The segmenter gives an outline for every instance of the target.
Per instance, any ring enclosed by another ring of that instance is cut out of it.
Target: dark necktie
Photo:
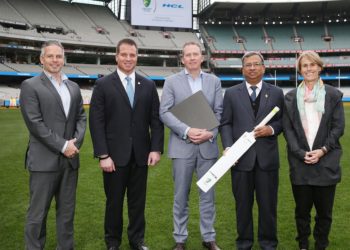
[[[254,102],[256,99],[257,98],[256,93],[257,86],[252,86],[249,88],[251,88],[253,92],[252,93],[250,96],[251,100]]]
[[[132,79],[128,76],[125,78],[127,82],[126,88],[126,92],[128,96],[131,106],[133,106],[134,98],[134,90],[132,84]]]

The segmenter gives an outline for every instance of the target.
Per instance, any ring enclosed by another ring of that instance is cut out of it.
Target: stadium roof
[[[229,0],[227,1],[220,0],[214,2],[208,6],[203,6],[198,10],[200,11],[199,15],[202,20],[209,19],[218,21],[220,20],[225,21],[246,20],[252,17],[262,20],[271,19],[279,17],[286,19],[290,18],[290,21],[306,17],[320,21],[325,19],[334,17],[345,18],[350,22],[350,0],[317,1],[299,2],[293,1],[285,1],[284,3],[278,2],[266,2],[258,1],[253,2]]]

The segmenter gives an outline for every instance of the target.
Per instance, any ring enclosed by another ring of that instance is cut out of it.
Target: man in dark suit
[[[93,93],[90,105],[90,128],[94,151],[94,156],[99,158],[99,165],[102,170],[106,197],[105,226],[105,241],[108,249],[119,249],[122,240],[123,218],[123,203],[126,190],[127,192],[129,222],[128,231],[129,244],[133,249],[142,250],[149,249],[144,245],[145,222],[144,212],[145,208],[148,165],[155,166],[160,159],[160,155],[163,150],[164,136],[164,128],[162,123],[159,119],[159,99],[154,82],[134,73],[137,61],[137,45],[132,39],[123,39],[117,45],[116,52],[117,70],[112,73],[97,80]]]
[[[31,250],[44,249],[46,237],[46,219],[51,202],[54,196],[56,201],[57,250],[74,250],[73,231],[73,223],[79,163],[79,149],[83,142],[86,126],[86,116],[84,112],[82,99],[79,86],[75,83],[67,79],[66,75],[61,72],[64,62],[64,49],[58,41],[48,41],[43,44],[40,57],[44,72],[38,76],[25,80],[21,86],[20,98],[22,115],[30,134],[29,144],[26,156],[26,165],[30,174],[30,202],[25,229],[25,241],[26,249]]]
[[[227,90],[224,97],[223,112],[221,122],[221,135],[223,146],[226,150],[246,131],[255,131],[256,143],[246,152],[231,170],[232,188],[236,203],[236,215],[238,236],[236,240],[237,249],[251,249],[254,241],[252,211],[255,191],[259,212],[258,241],[262,249],[276,249],[278,241],[277,238],[277,226],[276,219],[277,201],[279,157],[277,136],[282,132],[282,123],[283,93],[281,89],[264,82],[262,80],[265,70],[263,56],[258,52],[247,52],[242,59],[242,72],[245,78],[244,82],[232,87]],[[269,123],[265,126],[257,128],[255,127],[276,105],[281,109]]]

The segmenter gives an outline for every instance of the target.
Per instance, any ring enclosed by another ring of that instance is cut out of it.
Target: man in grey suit
[[[170,134],[168,150],[168,156],[172,159],[173,165],[173,177],[175,184],[173,214],[174,230],[173,234],[176,244],[175,249],[180,250],[185,249],[185,243],[188,237],[187,226],[189,211],[188,202],[193,172],[196,172],[198,178],[202,177],[216,161],[218,156],[218,148],[216,140],[218,129],[216,128],[210,131],[202,128],[193,128],[176,118],[169,110],[175,105],[181,102],[199,90],[203,91],[205,96],[217,119],[220,120],[222,109],[222,96],[221,83],[219,79],[213,75],[205,73],[201,71],[201,65],[203,58],[200,45],[190,41],[183,46],[182,62],[185,66],[184,70],[167,78],[164,84],[161,100],[160,109],[160,117],[164,124],[170,128]],[[214,194],[214,188],[205,193],[200,190],[200,228],[204,247],[213,250],[219,249],[215,241],[216,234],[214,228],[215,215]]]
[[[255,131],[256,143],[243,155],[231,170],[232,185],[232,189],[236,203],[236,215],[238,236],[236,240],[236,245],[237,249],[251,249],[254,241],[252,211],[254,200],[254,191],[255,193],[259,212],[258,233],[258,241],[261,249],[276,249],[277,245],[277,221],[276,217],[277,209],[277,201],[279,157],[277,136],[282,132],[282,117],[283,101],[284,97],[281,89],[262,81],[265,70],[264,61],[262,55],[258,52],[247,52],[242,58],[242,72],[245,78],[244,82],[226,90],[224,98],[223,111],[220,130],[223,147],[227,150],[245,131]],[[265,127],[254,128],[276,105],[281,109]]]
[[[26,157],[26,163],[30,176],[29,184],[30,192],[30,202],[27,214],[25,229],[25,244],[27,250],[35,250],[44,249],[46,237],[46,220],[51,201],[55,196],[56,206],[56,218],[57,250],[69,250],[74,249],[73,232],[73,223],[79,163],[79,149],[83,142],[86,125],[86,116],[84,112],[82,99],[79,86],[75,83],[67,79],[66,75],[61,72],[64,62],[64,49],[58,41],[47,41],[42,45],[40,60],[43,66],[43,71],[40,75],[26,80],[22,83],[20,97],[22,115],[30,134],[29,142]]]

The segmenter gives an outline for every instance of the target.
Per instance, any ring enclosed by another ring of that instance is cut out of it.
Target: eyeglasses
[[[264,65],[262,62],[259,62],[255,63],[247,63],[242,66],[246,68],[251,68],[253,65],[254,68],[257,67]]]

